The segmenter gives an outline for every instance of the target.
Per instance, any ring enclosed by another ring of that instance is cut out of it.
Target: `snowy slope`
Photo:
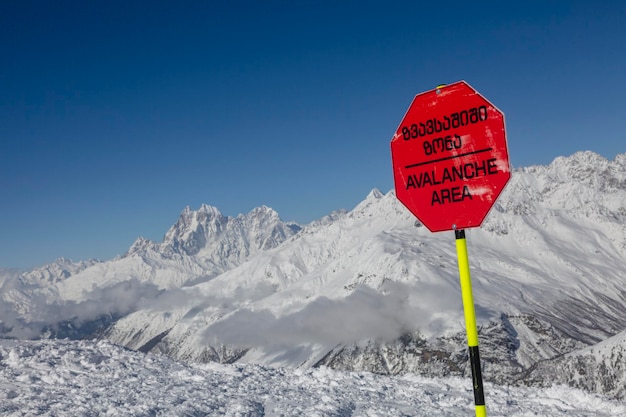
[[[368,373],[342,373],[326,369],[293,370],[268,368],[255,365],[181,364],[161,356],[134,352],[106,343],[55,341],[19,342],[0,340],[0,414],[7,416],[39,415],[44,416],[81,416],[104,415],[127,416],[167,415],[176,416],[203,416],[207,415],[259,417],[264,416],[378,416],[435,416],[448,417],[474,415],[473,399],[469,380],[455,378],[425,378],[413,375],[392,378]],[[548,389],[505,387],[485,384],[487,409],[490,416],[614,417],[626,415],[626,405],[577,390],[560,386]]]
[[[542,362],[531,368],[527,380],[536,386],[549,386],[554,383],[568,384],[575,387],[604,394],[613,398],[626,399],[626,331],[594,345],[559,357],[553,360]]]
[[[60,258],[49,264],[23,272],[16,270],[0,270],[0,299],[6,304],[11,305],[14,310],[24,313],[28,310],[31,299],[35,293],[41,292],[42,289],[50,288],[54,288],[55,285],[69,277],[99,263],[100,261],[93,259],[85,261],[74,262],[65,258]]]

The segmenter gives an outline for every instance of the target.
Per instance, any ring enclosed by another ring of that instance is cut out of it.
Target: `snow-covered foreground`
[[[106,342],[72,341],[28,341],[0,340],[0,416],[48,415],[53,416],[214,416],[474,416],[471,380],[452,378],[432,379],[411,375],[387,377],[366,373],[343,373],[326,369],[288,370],[249,365],[222,365],[214,363],[199,365],[182,364],[161,356],[130,351]],[[626,416],[626,404],[610,401],[599,396],[563,387],[542,390],[532,388],[485,385],[488,416]]]

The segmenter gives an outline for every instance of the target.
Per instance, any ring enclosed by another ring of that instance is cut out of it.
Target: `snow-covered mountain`
[[[539,362],[530,367],[525,377],[525,381],[535,386],[550,386],[555,383],[564,384],[583,389],[602,393],[614,398],[626,399],[626,330],[606,340],[592,346],[560,356],[552,360]]]
[[[20,274],[15,271],[0,272],[0,311],[3,312],[1,326],[13,336],[33,337],[45,329],[49,332],[52,324],[64,323],[74,329],[56,330],[51,334],[75,337],[83,333],[77,327],[87,322],[89,331],[93,331],[93,324],[105,324],[135,310],[165,289],[176,288],[208,280],[237,265],[259,252],[276,246],[300,230],[297,224],[283,222],[274,210],[264,206],[253,209],[250,213],[233,218],[221,214],[217,208],[203,204],[196,212],[187,206],[159,244],[139,237],[124,255],[106,262],[95,261],[75,262],[64,259]]]
[[[193,211],[188,205],[183,211],[178,220],[165,235],[163,241],[159,244],[140,238],[133,244],[125,256],[140,255],[145,255],[151,252],[159,253],[163,258],[179,258],[185,255],[198,257],[206,262],[208,267],[215,265],[221,270],[227,270],[245,261],[248,257],[257,253],[262,250],[273,248],[301,229],[296,223],[286,223],[280,220],[278,213],[266,206],[256,208],[246,215],[240,215],[235,218],[228,217],[221,214],[217,208],[203,204],[198,211]]]
[[[100,262],[99,260],[93,259],[83,261],[75,262],[65,258],[60,258],[52,263],[31,270],[26,272],[22,275],[22,279],[27,282],[34,285],[39,281],[61,282],[72,275],[76,274]]]
[[[99,335],[134,350],[163,352],[177,359],[194,361],[251,362],[277,366],[310,367],[324,365],[343,370],[365,370],[389,374],[412,372],[428,375],[469,375],[454,237],[453,233],[430,234],[390,193],[374,190],[350,212],[338,212],[302,228],[282,222],[267,206],[233,219],[222,216],[215,208],[204,206],[196,212],[186,208],[160,244],[139,239],[122,258],[93,265],[68,277],[40,280],[40,286],[28,288],[31,304],[24,298],[2,296],[13,315],[11,323],[3,322],[9,336],[30,322],[69,321],[74,330],[107,316]],[[518,169],[482,228],[467,230],[467,236],[485,379],[496,382],[548,384],[550,373],[563,371],[559,380],[623,399],[625,393],[612,386],[624,382],[623,369],[613,358],[623,352],[626,321],[626,153],[611,161],[591,152],[582,152],[557,159],[549,165]],[[590,375],[595,382],[580,383],[568,377],[592,356],[604,370]],[[13,291],[25,289],[15,284]]]

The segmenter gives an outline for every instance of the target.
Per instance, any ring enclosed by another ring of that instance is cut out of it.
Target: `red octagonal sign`
[[[464,81],[461,81],[416,95],[391,141],[391,148],[396,196],[431,232],[479,227],[511,177],[503,113]]]

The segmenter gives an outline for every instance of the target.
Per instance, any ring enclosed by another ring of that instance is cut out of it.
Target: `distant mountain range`
[[[348,370],[366,370],[387,374],[411,372],[427,375],[470,375],[453,232],[431,234],[396,199],[394,193],[374,190],[351,211],[338,211],[306,226],[283,222],[275,211],[264,206],[234,218],[222,215],[217,208],[203,205],[196,211],[186,207],[160,243],[139,238],[123,256],[107,261],[72,262],[65,259],[27,272],[0,271],[0,325],[5,337],[32,338],[44,337],[103,338],[135,350],[159,352],[186,361],[253,362],[276,366],[304,367],[323,366]],[[485,379],[502,383],[544,386],[558,382],[626,399],[626,184],[626,153],[610,161],[592,152],[581,152],[554,160],[550,165],[519,168],[481,228],[467,230],[467,237]]]

